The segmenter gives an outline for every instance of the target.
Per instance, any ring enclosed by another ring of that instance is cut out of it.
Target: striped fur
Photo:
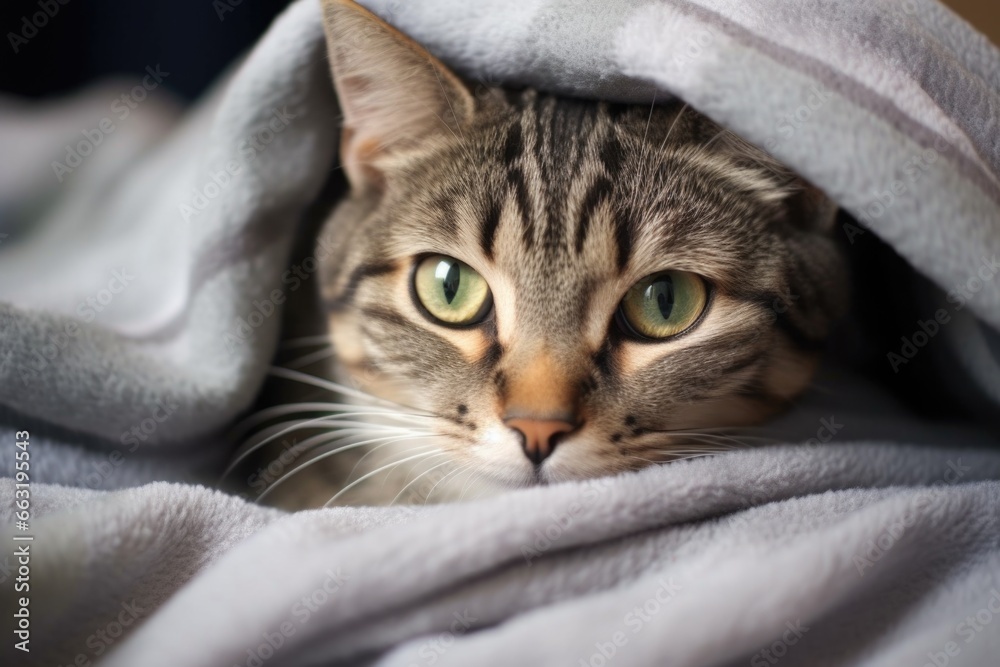
[[[471,92],[438,62],[360,8],[343,2],[326,3],[332,54],[348,26],[366,26],[365,39],[350,42],[356,53],[331,59],[341,97],[353,94],[343,84],[360,61],[365,66],[364,94],[381,101],[356,114],[345,103],[345,163],[351,164],[352,195],[337,208],[325,232],[342,250],[325,264],[323,286],[340,373],[372,392],[435,414],[440,443],[456,465],[469,464],[495,483],[518,485],[610,474],[665,460],[697,443],[668,432],[751,424],[776,413],[807,386],[826,334],[845,306],[847,276],[830,232],[834,208],[828,200],[763,154],[678,101],[644,108],[555,97],[531,90]],[[658,344],[631,339],[618,328],[614,314],[625,292],[641,278],[670,268],[702,275],[711,286],[710,307],[696,328]],[[482,325],[458,330],[431,323],[414,305],[409,281],[415,258],[428,253],[448,254],[469,264],[486,278],[493,292],[494,312]],[[568,414],[581,424],[538,469],[525,458],[515,435],[500,420],[513,410]],[[413,135],[375,108],[405,96],[433,114],[448,108],[448,120],[413,119]],[[406,73],[393,72],[404,61]]]

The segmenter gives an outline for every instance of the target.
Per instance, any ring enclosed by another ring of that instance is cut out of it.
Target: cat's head
[[[341,156],[352,190],[328,223],[341,251],[327,262],[323,284],[340,369],[375,394],[430,413],[438,444],[456,464],[470,464],[493,479],[515,485],[604,475],[706,450],[702,429],[751,424],[772,415],[807,386],[831,323],[843,311],[847,280],[831,231],[835,206],[759,151],[681,103],[640,107],[566,99],[531,91],[474,90],[412,41],[352,3],[328,1],[325,10],[332,69],[345,120]]]

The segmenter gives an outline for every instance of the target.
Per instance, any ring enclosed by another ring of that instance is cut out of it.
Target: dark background
[[[171,75],[163,85],[187,100],[193,99],[211,83],[225,67],[255,42],[290,0],[105,0],[46,0],[0,0],[0,29],[3,39],[0,49],[0,91],[34,98],[69,93],[94,80],[113,75],[141,75],[146,67],[159,65]],[[58,10],[48,23],[14,53],[8,33],[23,33],[23,17],[40,12],[39,1]],[[231,9],[219,15],[219,6]]]
[[[0,0],[0,28],[4,38],[0,50],[0,91],[31,97],[68,93],[89,82],[110,75],[141,74],[146,66],[159,65],[171,74],[165,86],[188,100],[193,99],[235,58],[253,44],[290,0],[63,0]],[[996,43],[1000,43],[1000,4],[993,0],[946,0],[948,4],[987,34]],[[8,36],[9,32],[22,32],[22,18],[39,11],[39,2],[58,5],[58,13],[14,55]],[[220,5],[231,9],[220,14]]]

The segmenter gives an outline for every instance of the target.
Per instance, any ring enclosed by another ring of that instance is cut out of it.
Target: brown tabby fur
[[[395,404],[358,401],[417,416],[420,438],[380,448],[362,472],[427,451],[429,455],[399,467],[393,484],[361,493],[353,502],[387,502],[421,471],[464,471],[433,493],[455,498],[458,489],[548,483],[617,473],[725,446],[712,429],[753,424],[778,412],[807,386],[832,323],[845,310],[846,270],[830,233],[835,207],[823,196],[756,149],[678,101],[643,107],[560,98],[532,90],[491,90],[477,94],[419,46],[352,2],[324,1],[332,71],[345,116],[342,159],[353,190],[327,223],[340,253],[326,261],[323,286],[340,379]],[[710,304],[697,326],[662,343],[636,340],[621,331],[614,315],[625,292],[640,279],[668,268],[698,273],[710,286]],[[430,253],[446,254],[467,263],[487,279],[494,299],[493,313],[480,325],[453,329],[430,321],[415,305],[410,281],[415,259]],[[580,424],[540,466],[524,457],[517,435],[501,421],[513,411],[537,418],[566,418]],[[319,495],[299,494],[298,505],[323,504],[337,489],[319,485]]]

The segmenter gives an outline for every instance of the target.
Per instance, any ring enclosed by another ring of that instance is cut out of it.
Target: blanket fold
[[[492,499],[440,507],[338,508],[288,515],[189,482],[211,479],[229,452],[220,433],[253,404],[279,340],[287,304],[316,278],[289,274],[289,255],[325,184],[337,181],[338,108],[329,76],[318,0],[297,0],[231,74],[182,119],[152,99],[68,172],[35,169],[44,162],[66,160],[65,133],[46,131],[61,115],[0,103],[0,119],[26,129],[5,151],[7,161],[26,155],[24,173],[0,171],[0,455],[4,475],[15,472],[14,431],[32,431],[32,651],[27,655],[3,644],[4,664],[203,665],[694,665],[856,665],[993,664],[1000,651],[1000,460],[996,430],[1000,391],[1000,51],[935,0],[804,2],[714,0],[528,0],[515,6],[496,0],[366,0],[362,3],[424,45],[475,85],[530,85],[558,93],[647,104],[675,96],[773,154],[833,197],[849,214],[838,231],[849,245],[875,234],[931,282],[920,288],[923,312],[882,355],[888,368],[923,362],[938,370],[933,382],[994,421],[933,424],[859,390],[813,395],[793,410],[790,444],[696,460],[603,480],[513,491]],[[11,586],[15,559],[0,556],[0,602],[8,620],[19,602]],[[100,121],[103,89],[79,119]],[[8,544],[15,527],[10,503],[2,506]],[[3,479],[2,494],[13,497],[13,481]]]

